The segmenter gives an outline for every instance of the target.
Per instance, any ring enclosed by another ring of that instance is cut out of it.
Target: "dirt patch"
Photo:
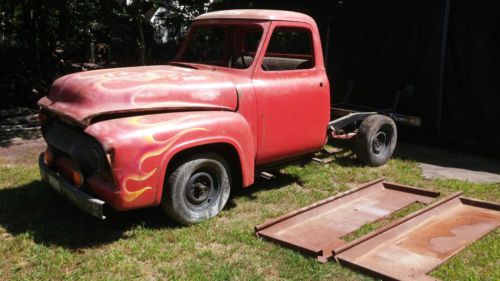
[[[420,165],[425,178],[432,179],[444,178],[451,179],[455,179],[473,182],[474,183],[500,183],[500,174],[498,174],[480,171],[475,171],[467,169],[456,168],[452,167],[445,167],[431,164],[421,163]]]
[[[0,165],[4,166],[9,165],[36,165],[39,153],[44,150],[46,146],[41,133],[39,124],[38,111],[27,108],[11,108],[13,109],[0,110]]]
[[[430,179],[439,179],[437,178],[464,180],[477,183],[500,183],[500,160],[498,159],[475,155],[457,151],[453,151],[419,144],[407,143],[399,143],[394,158],[410,159],[419,162],[423,172],[424,177]]]
[[[36,165],[37,163],[39,154],[46,149],[46,144],[43,138],[39,137],[34,139],[30,139],[14,138],[10,140],[10,145],[3,147],[0,146],[0,165],[4,166],[15,165]]]

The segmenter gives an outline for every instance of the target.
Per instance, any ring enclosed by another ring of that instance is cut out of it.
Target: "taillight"
[[[79,186],[83,185],[84,181],[84,178],[81,172],[74,170],[72,172],[73,183],[77,186],[79,187]]]
[[[45,164],[50,165],[52,165],[54,160],[54,157],[52,152],[48,147],[44,153],[44,160]]]
[[[55,164],[56,170],[62,174],[76,186],[79,187],[83,185],[84,183],[84,177],[82,173],[78,168],[74,162],[69,157],[64,155],[61,155],[56,158],[54,162]]]

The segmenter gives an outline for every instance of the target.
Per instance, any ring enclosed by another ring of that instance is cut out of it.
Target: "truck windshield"
[[[187,45],[183,52],[179,57],[179,62],[186,62],[241,69],[245,69],[251,66],[260,43],[263,31],[259,26],[243,26],[237,25],[233,26],[223,25],[210,25],[208,26],[197,26],[193,28],[189,37]]]

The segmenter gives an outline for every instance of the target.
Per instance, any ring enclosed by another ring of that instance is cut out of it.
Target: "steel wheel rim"
[[[204,210],[210,207],[215,203],[217,198],[219,195],[221,188],[220,178],[214,169],[206,167],[197,170],[190,176],[186,184],[185,188],[184,197],[186,204],[191,210],[198,211]]]
[[[391,142],[391,134],[388,130],[380,129],[375,135],[373,139],[372,146],[372,147],[374,154],[379,155],[384,154],[390,146]]]

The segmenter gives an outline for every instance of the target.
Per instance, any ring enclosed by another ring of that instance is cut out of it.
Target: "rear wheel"
[[[387,161],[391,158],[395,148],[397,140],[397,130],[394,121],[389,117],[382,115],[372,115],[363,120],[360,126],[355,141],[355,152],[359,160],[363,163],[370,166],[381,166],[387,163]]]
[[[186,225],[198,223],[216,216],[224,207],[229,197],[231,182],[230,170],[227,163],[224,158],[216,154],[207,153],[194,156],[189,158],[179,165],[168,177],[167,184],[164,188],[162,206],[166,213],[173,219],[181,223]]]

